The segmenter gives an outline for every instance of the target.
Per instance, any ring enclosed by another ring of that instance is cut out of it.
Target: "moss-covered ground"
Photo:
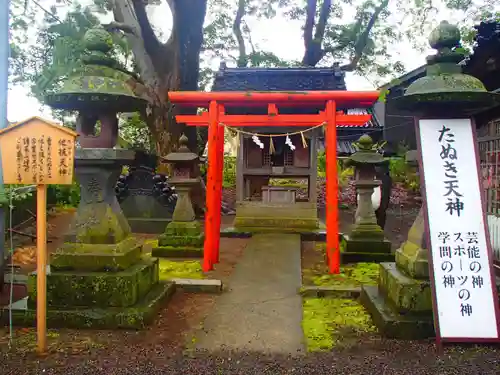
[[[357,263],[341,265],[340,274],[329,274],[325,258],[325,243],[317,243],[314,248],[305,252],[304,256],[310,259],[303,259],[303,267],[302,271],[303,279],[303,285],[308,286],[331,286],[354,287],[358,287],[362,285],[376,285],[379,274],[379,263]]]
[[[159,264],[159,274],[160,280],[169,280],[174,278],[193,279],[200,279],[204,278],[201,266],[200,261],[196,260],[176,260],[160,259]]]
[[[361,336],[376,332],[376,328],[373,324],[369,315],[358,301],[347,299],[309,298],[303,300],[303,319],[302,324],[307,346],[307,350],[311,352],[320,351],[328,351],[335,347],[347,347],[356,343]]]

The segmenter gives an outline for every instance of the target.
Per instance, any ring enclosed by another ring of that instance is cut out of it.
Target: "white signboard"
[[[419,120],[419,132],[425,185],[427,210],[433,270],[437,321],[439,328],[436,333],[439,338],[460,341],[466,339],[473,341],[491,340],[499,337],[497,321],[496,291],[492,282],[491,254],[488,248],[481,197],[472,124],[470,119]]]

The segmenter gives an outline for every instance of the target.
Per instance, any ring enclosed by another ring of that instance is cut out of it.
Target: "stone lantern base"
[[[171,283],[159,282],[159,259],[142,256],[142,242],[130,235],[130,228],[116,200],[113,184],[120,173],[122,165],[133,159],[133,152],[126,150],[98,149],[78,149],[76,153],[75,172],[81,185],[82,198],[75,217],[74,222],[64,244],[51,255],[50,270],[47,274],[47,317],[49,327],[100,328],[141,328],[152,321],[161,303],[173,293],[175,286]],[[15,322],[21,324],[34,324],[36,315],[36,274],[31,274],[28,280],[28,296],[23,306],[13,309]]]
[[[163,234],[158,237],[158,246],[152,248],[152,256],[157,257],[168,257],[191,258],[199,258],[203,257],[203,253],[204,235],[201,231],[201,224],[197,221],[190,222],[172,222],[168,224]]]
[[[390,338],[407,339],[416,339],[434,337],[434,332],[431,287],[429,277],[428,250],[423,248],[425,232],[424,225],[423,210],[421,209],[419,214],[409,232],[408,238],[396,252],[396,263],[381,263],[378,287],[363,286],[361,300],[363,304],[371,314],[375,324],[383,335]]]

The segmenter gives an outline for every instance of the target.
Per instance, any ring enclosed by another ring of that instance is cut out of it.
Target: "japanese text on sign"
[[[41,135],[37,137],[32,137],[24,136],[16,138],[16,168],[17,182],[20,183],[27,181],[34,184],[41,183],[50,183],[54,175],[54,171],[61,177],[72,175],[74,143],[71,139],[57,139],[57,145],[54,145],[54,139],[50,136]]]
[[[434,286],[440,338],[470,338],[489,339],[498,337],[491,269],[482,206],[472,126],[470,119],[454,119],[452,120],[420,120],[419,125],[424,179],[426,190],[427,217],[429,225],[431,252],[433,263]]]

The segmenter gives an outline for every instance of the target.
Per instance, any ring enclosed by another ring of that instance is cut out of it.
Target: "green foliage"
[[[376,328],[373,324],[369,315],[359,302],[348,299],[310,298],[303,300],[303,315],[302,326],[306,340],[307,350],[311,352],[330,350],[336,346],[348,346],[351,342],[355,342],[360,335],[376,332]]]
[[[24,185],[10,184],[8,185],[4,185],[6,198],[14,204],[18,202],[24,201],[32,197],[35,191],[31,191],[26,188],[28,186]]]
[[[339,160],[338,158],[337,163],[337,170],[339,181],[340,187],[346,187],[349,181],[354,175],[354,167],[347,167],[344,162],[344,160]],[[319,152],[317,157],[318,162],[317,164],[318,176],[322,177],[326,177],[326,155],[324,151]]]
[[[81,198],[80,193],[80,186],[76,181],[71,185],[50,185],[48,188],[49,194],[53,194],[55,198],[58,205],[63,206],[77,207],[79,203]]]
[[[223,187],[228,188],[237,186],[236,185],[236,158],[234,157],[225,156],[224,158],[223,181]]]
[[[394,183],[400,183],[406,188],[416,192],[420,191],[420,181],[416,168],[408,164],[403,158],[399,157],[400,158],[391,158],[389,162],[390,175]]]

